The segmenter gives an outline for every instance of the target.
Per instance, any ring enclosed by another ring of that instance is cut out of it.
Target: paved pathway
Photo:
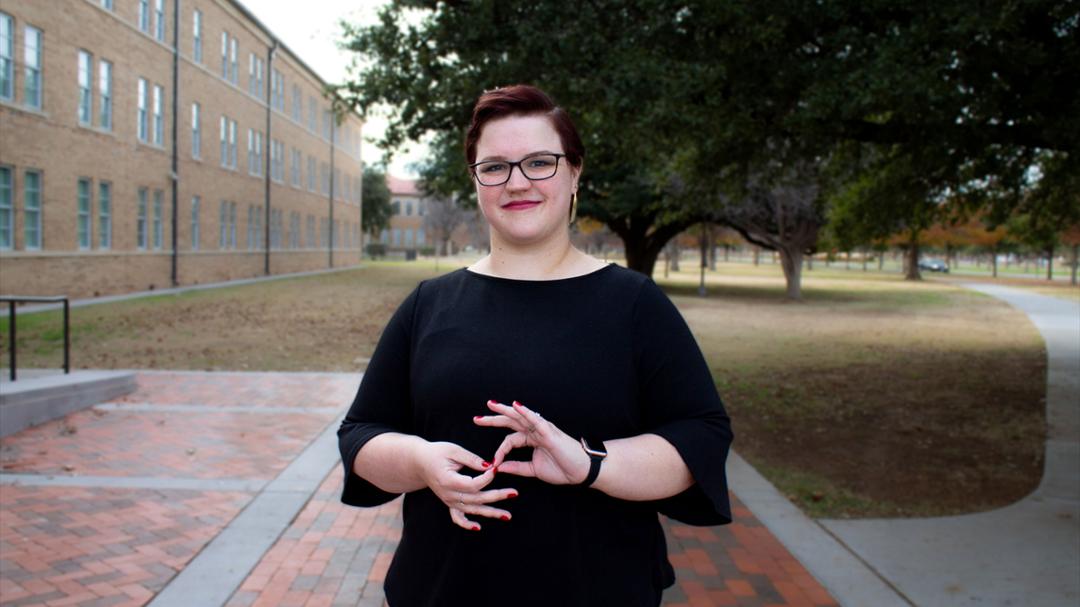
[[[139,372],[135,394],[0,439],[0,606],[103,607],[112,605],[205,607],[326,606],[378,607],[383,603],[382,582],[400,534],[400,499],[376,509],[349,508],[339,503],[341,475],[334,433],[359,380],[358,375],[242,373]],[[666,607],[725,605],[802,607],[836,605],[836,601],[737,497],[734,525],[701,529],[665,521],[671,557],[679,582],[664,594]]]
[[[928,607],[957,605],[1055,607],[1080,605],[1080,306],[1073,302],[994,285],[964,285],[1001,299],[1027,313],[1044,338],[1048,355],[1047,400],[1048,436],[1043,480],[1037,490],[1025,499],[1004,509],[964,516],[917,519],[821,521],[823,525],[917,605]]]

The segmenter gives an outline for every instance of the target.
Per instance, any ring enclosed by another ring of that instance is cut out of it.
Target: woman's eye
[[[505,171],[507,165],[503,163],[492,163],[486,164],[480,167],[481,172],[486,173],[496,173],[500,172]]]
[[[532,168],[543,168],[551,166],[551,161],[547,159],[531,159],[528,164]]]

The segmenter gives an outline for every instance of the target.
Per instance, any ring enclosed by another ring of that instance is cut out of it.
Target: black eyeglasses
[[[497,160],[480,162],[468,165],[480,185],[487,186],[498,186],[507,183],[510,178],[514,167],[517,167],[526,178],[532,181],[548,179],[556,174],[560,158],[565,157],[565,154],[540,153],[529,156],[517,162],[512,162]]]

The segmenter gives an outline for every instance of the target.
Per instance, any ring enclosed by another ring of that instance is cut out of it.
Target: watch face
[[[607,456],[606,450],[603,450],[603,445],[602,441],[589,441],[582,437],[581,442],[582,446],[586,453],[591,456],[600,457],[602,458]],[[593,448],[592,445],[596,445],[600,449]]]

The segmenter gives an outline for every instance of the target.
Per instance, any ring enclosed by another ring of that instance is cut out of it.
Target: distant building
[[[7,294],[65,294],[83,296],[219,281],[359,263],[361,247],[361,119],[351,114],[335,125],[323,80],[240,3],[233,0],[5,0],[0,6],[0,292]]]
[[[392,214],[390,220],[390,227],[382,231],[379,241],[392,251],[422,249],[432,246],[425,235],[424,220],[426,201],[418,187],[417,180],[405,179],[387,175],[387,184],[391,197]]]

